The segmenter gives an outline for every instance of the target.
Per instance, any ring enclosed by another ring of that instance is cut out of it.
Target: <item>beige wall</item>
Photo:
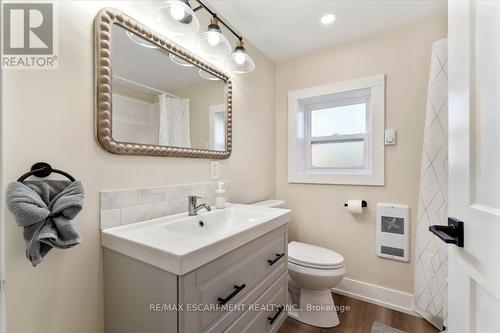
[[[206,144],[210,142],[209,119],[209,107],[214,105],[225,104],[225,93],[226,89],[225,84],[221,81],[207,81],[190,86],[183,91],[179,91],[177,94],[184,97],[189,98],[190,118],[190,130],[191,146],[195,148],[206,148]]]
[[[346,258],[347,277],[412,293],[413,289],[414,238],[418,197],[419,176],[426,104],[426,93],[432,43],[446,36],[446,18],[398,29],[297,59],[277,64],[276,71],[276,142],[277,160],[276,165],[277,197],[287,201],[287,206],[294,211],[294,220],[290,226],[290,238],[326,247],[339,252]],[[287,92],[293,90],[339,81],[353,79],[381,73],[386,74],[386,128],[394,128],[398,130],[397,145],[386,147],[386,187],[291,184],[287,183]],[[404,263],[380,258],[375,255],[375,227],[376,205],[380,202],[408,204],[411,208],[411,263]],[[342,205],[349,199],[366,199],[369,207],[363,216],[351,216]]]
[[[209,180],[209,161],[193,159],[117,156],[106,152],[99,147],[94,139],[93,92],[93,20],[100,7],[109,3],[101,2],[67,2],[59,2],[59,70],[21,70],[4,72],[3,99],[3,120],[4,178],[6,183],[15,180],[35,162],[46,161],[82,180],[86,190],[86,205],[75,222],[81,234],[82,244],[67,251],[53,250],[39,267],[33,268],[25,258],[22,231],[16,224],[10,212],[6,211],[5,229],[6,237],[6,265],[7,333],[103,333],[102,254],[99,235],[99,190],[108,189],[155,186]],[[250,202],[275,196],[275,126],[274,105],[275,65],[250,45],[249,51],[256,62],[256,71],[248,75],[234,77],[234,151],[229,160],[221,162],[221,177],[231,181],[230,199],[239,202]],[[120,3],[113,3],[113,7],[120,7]]]

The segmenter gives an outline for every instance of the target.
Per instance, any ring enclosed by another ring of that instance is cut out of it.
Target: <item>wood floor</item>
[[[288,317],[277,333],[370,333],[374,321],[376,321],[394,328],[410,333],[436,333],[439,331],[426,321],[420,318],[376,305],[340,295],[334,294],[334,301],[337,306],[350,306],[350,312],[339,313],[340,325],[336,327],[328,329],[322,329],[304,324]]]

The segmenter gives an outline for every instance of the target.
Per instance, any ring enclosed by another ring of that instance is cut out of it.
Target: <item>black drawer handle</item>
[[[268,317],[269,324],[271,325],[275,322],[282,312],[284,308],[284,307],[282,304],[278,309],[277,313],[272,317]]]
[[[234,286],[234,290],[231,294],[224,298],[219,297],[217,300],[220,305],[224,305],[228,302],[242,290],[246,287],[246,284],[242,284],[241,286],[237,286],[237,285]]]
[[[284,253],[280,253],[282,254],[276,253],[276,257],[274,259],[270,260],[268,260],[269,265],[273,266],[272,265],[274,264],[286,254]]]

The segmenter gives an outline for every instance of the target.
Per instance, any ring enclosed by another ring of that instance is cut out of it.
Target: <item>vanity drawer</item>
[[[286,272],[286,227],[280,227],[231,252],[180,278],[179,293],[179,302],[187,304],[200,304],[206,307],[224,302],[227,307],[243,302],[253,302],[264,289],[254,296],[254,290],[261,285],[265,279],[274,275],[274,279]],[[219,331],[222,323],[227,321],[228,317],[237,317],[238,313],[232,313],[227,309],[205,311],[183,312],[180,316],[180,325],[187,331],[193,329],[199,332]],[[230,323],[222,326],[227,327]]]
[[[243,332],[248,333],[259,333],[274,332],[278,330],[286,316],[286,311],[284,307],[286,303],[287,284],[286,283],[287,275],[283,274],[254,304],[254,307],[251,308],[236,320],[225,332],[230,333],[239,333]]]

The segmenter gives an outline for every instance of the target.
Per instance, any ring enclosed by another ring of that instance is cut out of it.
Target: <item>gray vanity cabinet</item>
[[[104,249],[105,333],[118,333],[139,332],[148,333],[169,332],[190,333],[213,332],[275,332],[286,318],[286,310],[282,307],[286,304],[287,286],[287,229],[284,225],[182,276],[178,276],[108,249]],[[182,307],[182,311],[174,311],[177,304]],[[219,303],[225,303],[222,308],[215,308]]]

